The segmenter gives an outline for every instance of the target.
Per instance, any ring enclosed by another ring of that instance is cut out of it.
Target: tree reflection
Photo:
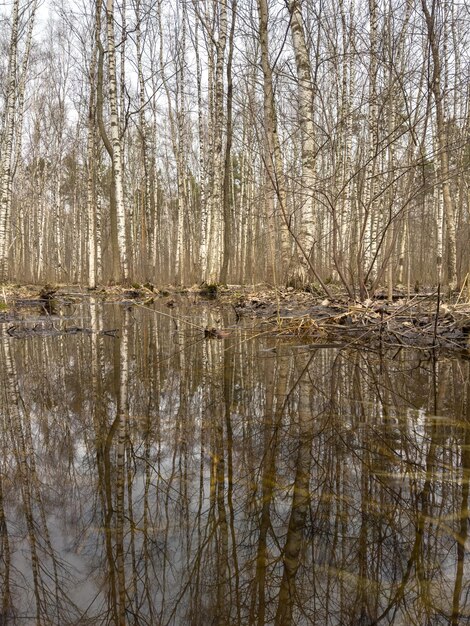
[[[4,334],[1,339],[2,410],[0,496],[1,623],[78,624],[302,625],[443,624],[460,625],[470,619],[470,580],[467,560],[470,474],[470,362],[407,351],[387,354],[286,345],[264,336],[253,339],[242,330],[223,341],[200,336],[197,330],[152,311],[93,306],[81,313],[91,318],[91,335],[13,339]],[[102,335],[103,328],[121,326],[118,338]]]

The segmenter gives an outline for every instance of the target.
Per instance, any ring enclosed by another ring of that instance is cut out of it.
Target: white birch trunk
[[[296,62],[299,96],[299,115],[301,135],[301,157],[302,161],[301,194],[302,207],[301,216],[300,234],[299,238],[307,256],[311,258],[315,237],[314,231],[315,219],[314,194],[315,182],[315,154],[313,110],[314,98],[314,91],[309,54],[304,31],[300,0],[289,0],[289,10],[291,18],[291,30]],[[305,281],[308,278],[309,268],[301,254],[300,259]]]
[[[213,168],[214,182],[212,200],[211,245],[210,259],[206,282],[214,282],[219,278],[222,256],[222,236],[223,224],[222,213],[224,174],[223,161],[223,150],[224,146],[223,133],[224,93],[224,79],[223,74],[227,35],[227,0],[220,0],[219,27],[218,39],[216,45],[216,57],[214,83],[214,135]]]
[[[283,167],[277,127],[277,118],[275,108],[272,71],[269,58],[268,13],[267,0],[258,0],[259,34],[261,61],[263,73],[263,90],[264,118],[266,141],[265,165],[269,182],[272,186],[277,198],[280,213],[281,227],[281,260],[283,273],[286,277],[290,260],[287,226],[289,219],[287,212],[287,196],[285,187]],[[273,225],[271,225],[269,239],[274,252],[275,246],[273,234]],[[267,215],[268,223],[274,221],[274,216]]]
[[[437,157],[434,160],[434,169],[435,183],[433,193],[433,205],[436,224],[436,271],[438,285],[442,282],[443,247],[444,235],[444,223],[443,219],[444,213],[443,198],[442,189],[438,182],[440,178],[440,168],[438,164]],[[435,154],[438,155],[438,144],[437,131],[435,129],[434,140],[434,144]]]
[[[124,175],[122,169],[122,143],[120,134],[117,91],[116,70],[116,56],[114,26],[114,13],[113,0],[107,0],[106,8],[107,38],[108,48],[107,52],[108,62],[108,90],[110,113],[110,139],[113,151],[112,159],[113,163],[113,175],[115,191],[118,238],[118,249],[120,262],[121,276],[126,283],[129,279],[127,245],[126,228],[126,216],[124,190]]]
[[[450,290],[456,289],[457,285],[456,231],[455,212],[450,187],[449,156],[446,133],[445,101],[442,82],[441,58],[435,23],[436,17],[436,9],[435,4],[436,0],[432,0],[433,6],[430,12],[425,0],[421,0],[427,28],[428,40],[432,58],[433,68],[431,79],[431,89],[435,104],[437,140],[439,149],[440,183],[442,191],[444,211],[446,223],[447,265],[447,281]]]
[[[136,0],[136,45],[139,98],[139,127],[144,178],[144,186],[143,209],[144,227],[142,230],[142,235],[145,252],[145,258],[144,267],[146,272],[150,271],[149,264],[152,268],[151,256],[155,243],[153,237],[151,206],[151,166],[150,162],[147,136],[148,130],[145,111],[146,102],[144,76],[142,60],[143,53],[142,46],[142,38],[141,25],[142,21],[141,8],[141,1]]]
[[[16,86],[17,72],[17,61],[19,18],[19,0],[14,0],[12,11],[12,23],[9,52],[7,83],[7,92],[5,108],[4,141],[1,147],[1,155],[0,170],[1,174],[0,191],[0,280],[3,281],[7,278],[8,268],[9,238],[8,226],[10,222],[11,200],[13,143],[15,126],[16,100],[17,92]]]
[[[87,240],[88,254],[88,287],[92,289],[96,288],[96,228],[94,204],[95,195],[94,190],[94,131],[93,127],[94,123],[94,117],[92,111],[90,112],[88,123],[89,124],[87,140],[87,196],[88,236]],[[92,92],[90,94],[90,101],[93,97]]]
[[[208,219],[207,210],[205,167],[205,139],[203,115],[202,88],[202,75],[199,48],[199,21],[196,19],[195,30],[195,38],[194,45],[196,65],[197,98],[198,114],[198,151],[199,173],[200,205],[200,216],[201,221],[200,228],[199,259],[199,268],[201,277],[205,277],[206,271],[208,249],[207,238],[207,223]]]
[[[369,82],[368,141],[368,159],[365,171],[366,175],[363,205],[364,209],[364,246],[363,265],[362,269],[364,280],[366,275],[373,279],[374,270],[372,266],[374,251],[374,228],[377,217],[374,198],[375,194],[375,186],[374,182],[376,165],[375,161],[377,142],[377,65],[378,11],[376,0],[369,0],[370,31],[369,38],[370,47],[369,52],[370,57],[368,78]],[[361,283],[362,296],[365,296],[365,285]]]

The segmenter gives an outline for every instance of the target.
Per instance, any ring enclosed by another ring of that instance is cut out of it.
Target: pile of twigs
[[[341,302],[333,303],[326,301],[299,314],[271,315],[269,322],[277,333],[286,336],[295,336],[314,341],[331,340],[340,338],[348,343],[355,342],[378,342],[389,345],[403,345],[425,347],[470,348],[470,304],[441,304],[438,296],[425,300],[417,297],[408,301],[402,300],[389,304],[381,300],[350,303]]]

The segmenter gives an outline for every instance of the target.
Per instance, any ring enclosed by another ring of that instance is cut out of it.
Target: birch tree
[[[290,24],[296,64],[299,94],[299,118],[301,134],[302,173],[301,182],[301,231],[299,235],[299,240],[305,253],[306,259],[300,253],[300,261],[303,274],[300,279],[305,283],[310,272],[307,261],[312,255],[315,242],[315,207],[314,203],[315,193],[315,151],[314,128],[314,89],[310,61],[303,24],[301,0],[289,0],[288,5],[290,16]]]
[[[124,190],[124,179],[122,151],[122,139],[119,119],[116,64],[116,50],[114,26],[114,0],[107,0],[106,5],[107,60],[108,70],[108,95],[110,114],[110,135],[113,183],[114,188],[117,223],[117,244],[119,255],[121,276],[125,283],[129,278],[129,269],[126,227],[126,214]],[[97,11],[100,11],[101,1],[97,1]]]
[[[89,70],[89,92],[88,113],[87,136],[87,158],[86,162],[87,174],[87,206],[88,228],[88,286],[93,289],[96,287],[97,279],[99,275],[97,272],[97,257],[100,257],[100,251],[97,245],[97,229],[96,208],[97,204],[96,189],[96,130],[97,124],[96,101],[96,70],[98,53],[99,21],[99,14],[97,9],[96,14],[94,38]]]
[[[447,264],[447,281],[450,290],[456,289],[457,285],[456,231],[455,218],[455,212],[450,187],[449,152],[446,135],[445,99],[444,87],[442,81],[442,63],[439,36],[437,31],[438,7],[436,0],[432,0],[431,8],[425,0],[421,0],[421,3],[426,25],[429,47],[432,63],[432,69],[429,79],[429,84],[435,104],[435,112],[437,143],[439,150],[438,158],[439,162],[439,185],[442,191],[445,218],[446,222]]]
[[[266,138],[264,159],[268,182],[271,186],[277,198],[278,208],[283,225],[281,233],[281,257],[283,273],[287,274],[287,267],[290,262],[290,256],[288,239],[285,226],[289,219],[287,215],[287,196],[285,186],[281,151],[279,142],[273,85],[273,75],[269,57],[268,5],[266,0],[257,0],[261,65],[263,73],[263,95],[264,129]],[[270,219],[274,220],[274,197],[271,197],[266,209]],[[271,254],[274,255],[276,244],[272,226],[270,226],[270,236]]]
[[[229,38],[229,45],[226,72],[227,81],[226,112],[226,139],[224,165],[223,190],[223,221],[224,225],[223,240],[223,256],[222,265],[220,273],[220,283],[226,283],[228,274],[229,262],[235,250],[233,236],[231,202],[231,194],[230,184],[232,173],[232,151],[233,129],[233,82],[232,69],[234,49],[234,40],[237,15],[237,0],[232,0],[231,10],[232,14]]]
[[[12,8],[11,23],[11,32],[8,58],[7,81],[7,92],[3,124],[4,129],[0,161],[0,280],[4,281],[7,277],[10,236],[9,229],[11,205],[12,179],[13,166],[12,162],[16,112],[17,84],[17,68],[19,25],[19,0],[14,0]]]

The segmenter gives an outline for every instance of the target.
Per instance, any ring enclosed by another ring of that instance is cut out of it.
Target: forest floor
[[[44,286],[6,284],[0,287],[0,324],[7,324],[7,333],[12,336],[22,336],[36,332],[49,332],[40,326],[30,327],[25,331],[22,324],[39,311],[48,316],[54,315],[58,306],[91,298],[135,306],[148,306],[157,301],[176,312],[180,305],[195,306],[200,304],[230,307],[234,317],[234,328],[243,319],[252,319],[267,333],[327,347],[348,345],[391,346],[412,346],[426,349],[435,348],[470,351],[470,301],[462,292],[446,303],[437,289],[407,296],[406,292],[398,290],[394,292],[392,302],[388,301],[385,292],[377,292],[374,296],[363,301],[353,301],[338,289],[333,299],[326,299],[314,293],[286,288],[274,288],[265,284],[250,286],[231,285],[227,286],[204,285],[187,288],[169,287],[158,289],[152,285],[134,285],[130,288],[119,286],[99,287],[93,291],[76,285]],[[229,335],[228,330],[211,327],[203,329],[206,337],[223,338]],[[70,327],[69,332],[90,332],[89,329]]]

